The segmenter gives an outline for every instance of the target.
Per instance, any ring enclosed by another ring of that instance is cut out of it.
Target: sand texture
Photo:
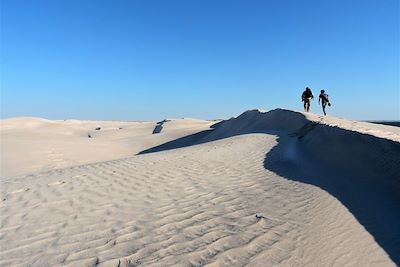
[[[262,111],[253,110],[226,121],[205,121],[189,119],[173,119],[160,122],[105,122],[51,121],[29,118],[2,120],[1,125],[1,158],[0,205],[0,266],[395,266],[400,264],[400,133],[397,127],[366,123],[283,110]],[[92,138],[87,137],[88,132],[93,134]]]

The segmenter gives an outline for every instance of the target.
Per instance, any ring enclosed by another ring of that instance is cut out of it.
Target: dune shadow
[[[322,129],[330,126],[316,125],[305,135],[296,133],[291,135],[283,134],[279,136],[277,145],[266,155],[264,163],[265,168],[287,179],[317,186],[336,198],[350,211],[361,225],[368,231],[396,265],[400,265],[400,188],[399,183],[400,177],[400,143],[338,128]],[[318,131],[318,135],[323,134],[324,130],[333,131],[329,136],[340,136],[340,138],[328,138],[324,140],[310,141],[316,136],[306,137],[314,131]]]
[[[251,113],[242,115],[237,118],[217,123],[211,129],[183,137],[143,151],[138,154],[152,153],[191,146],[235,136],[256,133],[273,134],[278,136],[278,144],[265,155],[264,168],[286,179],[313,185],[321,188],[340,201],[354,216],[358,221],[373,237],[380,246],[386,252],[396,265],[400,265],[400,144],[397,142],[307,120],[303,114],[289,111],[279,111],[278,117],[272,112],[260,114]]]
[[[148,149],[142,151],[137,154],[138,155],[157,152],[174,149],[181,148],[194,145],[197,144],[201,144],[202,142],[201,140],[209,134],[211,130],[205,130],[200,132],[186,136],[176,139]]]
[[[257,110],[251,110],[245,112],[236,118],[232,118],[228,120],[221,121],[214,124],[208,129],[200,132],[185,136],[139,152],[137,155],[158,152],[191,146],[239,135],[254,133],[266,133],[266,134],[277,131],[288,131],[288,124],[290,129],[294,127],[301,127],[304,123],[309,121],[303,115],[297,112],[286,110],[275,110],[265,113],[261,113]],[[157,128],[158,125],[162,125],[165,121],[160,121],[152,133],[158,133],[162,130]],[[278,118],[274,112],[283,113],[287,119]]]

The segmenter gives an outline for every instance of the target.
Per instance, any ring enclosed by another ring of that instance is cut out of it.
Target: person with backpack
[[[313,100],[313,95],[311,89],[308,87],[307,86],[305,90],[302,94],[302,100],[304,103],[304,110],[307,112],[309,112],[310,107],[311,103],[312,98]]]
[[[330,103],[328,95],[325,92],[325,90],[321,90],[321,92],[319,96],[319,102],[318,100],[319,105],[321,102],[322,106],[322,107],[324,115],[326,115],[326,110],[325,112],[326,105],[331,106],[331,103]]]

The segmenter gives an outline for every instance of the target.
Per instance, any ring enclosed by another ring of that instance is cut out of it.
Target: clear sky
[[[325,89],[331,98],[332,106],[327,113],[351,119],[400,119],[399,66],[399,0],[241,0],[131,0],[127,1],[117,0],[1,0],[1,117],[34,116],[55,119],[156,120],[168,117],[225,118],[235,116],[248,109],[261,108],[265,109],[282,108],[302,110],[300,95],[306,86],[311,87],[317,96],[320,89]],[[311,111],[321,113],[320,108],[314,100]]]

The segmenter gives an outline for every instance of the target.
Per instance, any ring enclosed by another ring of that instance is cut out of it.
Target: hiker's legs
[[[307,113],[309,111],[310,105],[310,100],[308,99],[304,99],[304,109]]]
[[[326,108],[326,103],[322,103],[322,107],[324,115],[326,115],[325,106]]]

